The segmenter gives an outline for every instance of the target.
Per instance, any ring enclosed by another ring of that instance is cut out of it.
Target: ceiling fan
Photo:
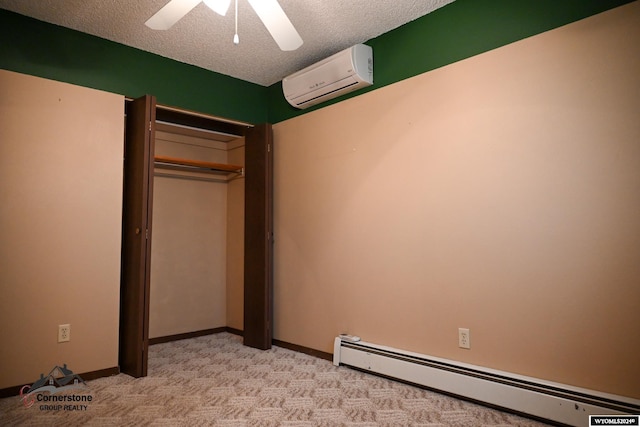
[[[283,10],[277,0],[247,0],[282,51],[293,51],[302,45],[303,41]],[[167,30],[199,4],[201,1],[218,14],[225,16],[230,4],[231,0],[171,0],[145,23],[149,28],[157,30]],[[237,23],[237,0],[236,1],[236,33],[234,37],[234,43],[238,44]]]

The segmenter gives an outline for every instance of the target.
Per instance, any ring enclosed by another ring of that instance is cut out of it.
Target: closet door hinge
[[[152,123],[150,120],[149,125],[149,132],[151,132],[152,128]]]
[[[150,230],[146,229],[145,233],[145,237],[148,241],[149,235],[149,231]]]
[[[271,147],[270,144],[267,144],[267,152],[270,152],[271,151]]]

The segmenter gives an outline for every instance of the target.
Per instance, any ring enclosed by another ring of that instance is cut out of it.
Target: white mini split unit
[[[363,44],[357,44],[284,78],[282,84],[285,98],[293,107],[303,109],[355,90],[373,84],[373,53],[371,47]]]

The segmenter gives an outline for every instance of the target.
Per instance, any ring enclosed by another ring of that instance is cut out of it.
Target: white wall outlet
[[[459,331],[459,347],[462,348],[466,349],[470,349],[470,330],[467,328],[459,328],[458,333]]]
[[[58,335],[58,342],[66,342],[70,341],[70,324],[61,324],[60,326],[59,324]]]

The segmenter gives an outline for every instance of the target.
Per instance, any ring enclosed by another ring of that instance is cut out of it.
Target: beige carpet
[[[63,425],[104,426],[421,426],[544,426],[538,422],[342,367],[335,367],[328,361],[278,347],[265,351],[244,347],[240,337],[226,333],[151,346],[148,377],[136,379],[123,374],[87,382],[87,388],[81,393],[93,396],[85,411],[41,410],[38,403],[26,409],[18,396],[0,400],[0,425],[51,426]]]

